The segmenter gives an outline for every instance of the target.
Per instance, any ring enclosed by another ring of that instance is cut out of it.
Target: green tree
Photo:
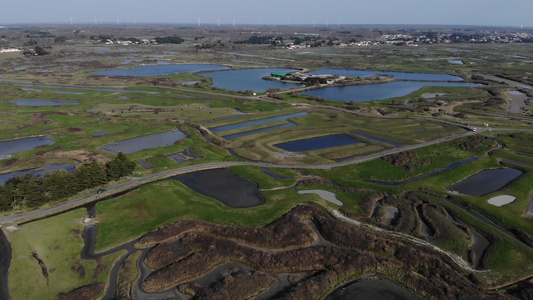
[[[108,180],[116,180],[123,176],[127,175],[132,173],[135,167],[135,163],[129,160],[125,154],[120,151],[117,156],[112,160],[106,164],[107,176]]]

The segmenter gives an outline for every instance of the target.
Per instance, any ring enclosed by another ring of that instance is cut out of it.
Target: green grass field
[[[83,260],[79,258],[83,245],[82,233],[84,225],[82,221],[86,214],[84,209],[78,209],[60,215],[23,225],[15,231],[9,233],[13,251],[13,256],[10,268],[9,282],[12,299],[55,299],[58,293],[66,293],[76,288],[90,283],[99,282],[107,283],[110,268],[115,260],[124,253],[120,252],[108,255],[99,261],[93,260]],[[36,259],[32,257],[32,253],[36,253],[47,268],[48,280],[43,274],[41,267]]]

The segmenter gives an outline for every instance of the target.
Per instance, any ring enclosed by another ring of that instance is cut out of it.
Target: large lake
[[[202,64],[173,64],[163,65],[160,64],[156,65],[147,65],[139,66],[135,68],[125,69],[105,70],[101,71],[91,72],[91,74],[103,75],[116,76],[153,76],[175,74],[196,72],[210,70],[216,70],[229,69],[229,67],[220,65]]]
[[[466,87],[476,86],[477,84],[458,82],[432,82],[410,81],[398,81],[394,82],[375,84],[358,85],[339,87],[329,87],[301,92],[300,94],[311,96],[315,96],[332,100],[349,101],[361,102],[375,100],[380,100],[405,96],[410,94],[426,86]]]
[[[214,83],[210,86],[221,88],[228,90],[238,91],[251,90],[257,92],[265,92],[271,88],[289,89],[290,88],[301,87],[301,84],[282,82],[262,79],[263,77],[268,76],[273,72],[293,72],[298,70],[293,69],[271,68],[259,68],[257,69],[250,69],[226,71],[210,72],[202,73],[201,75],[213,78]]]
[[[331,135],[312,138],[292,141],[273,145],[273,146],[287,151],[296,152],[309,151],[327,148],[349,145],[358,143],[362,143],[348,135],[344,134],[338,134],[336,135]]]
[[[400,72],[391,72],[372,70],[359,70],[337,69],[319,69],[308,73],[310,74],[319,75],[335,75],[357,77],[368,77],[379,74],[380,75],[392,75],[395,79],[404,80],[415,80],[438,81],[461,81],[464,79],[460,77],[444,74],[416,73]]]
[[[174,130],[158,133],[141,136],[127,139],[116,142],[100,147],[99,150],[100,150],[116,154],[122,152],[126,154],[130,154],[138,152],[142,150],[150,149],[172,145],[176,142],[187,137],[184,133],[176,129]]]
[[[14,140],[0,141],[0,155],[9,154],[33,149],[40,146],[44,146],[51,145],[55,143],[54,141],[43,136],[41,137],[33,137],[17,139]]]

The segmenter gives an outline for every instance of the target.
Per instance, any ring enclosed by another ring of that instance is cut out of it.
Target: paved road
[[[460,134],[413,145],[409,145],[391,149],[381,152],[336,163],[317,165],[281,165],[257,162],[221,162],[193,165],[167,171],[142,177],[132,179],[109,188],[103,193],[99,194],[95,193],[78,198],[62,203],[32,211],[10,216],[0,217],[0,224],[16,224],[29,221],[48,216],[87,204],[96,200],[99,200],[141,185],[177,175],[197,171],[235,166],[247,166],[270,167],[301,169],[327,169],[361,163],[387,155],[415,149],[452,140],[486,131],[486,128],[481,128],[476,132],[470,131]]]

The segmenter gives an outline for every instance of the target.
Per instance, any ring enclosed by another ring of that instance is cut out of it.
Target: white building
[[[8,53],[15,52],[19,52],[22,51],[16,48],[2,48],[4,49],[0,49],[0,53]]]

